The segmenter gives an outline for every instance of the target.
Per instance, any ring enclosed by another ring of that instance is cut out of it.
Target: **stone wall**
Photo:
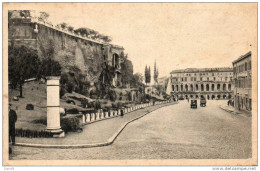
[[[124,49],[110,44],[104,43],[98,43],[94,41],[90,41],[75,35],[66,33],[66,31],[60,30],[42,23],[34,22],[30,21],[32,20],[24,19],[16,20],[9,20],[9,45],[19,46],[23,45],[37,50],[38,54],[41,59],[48,57],[52,57],[60,63],[64,71],[70,66],[74,66],[75,65],[82,70],[82,71],[88,78],[92,82],[96,82],[102,70],[102,65],[106,59],[108,64],[112,65],[113,56],[116,54],[120,57],[120,56]]]

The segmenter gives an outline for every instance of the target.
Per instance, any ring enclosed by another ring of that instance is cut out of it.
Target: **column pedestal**
[[[49,76],[51,77],[47,77],[47,126],[45,131],[48,132],[50,132],[53,136],[54,137],[64,137],[65,135],[64,131],[61,129],[60,124],[60,111],[59,113],[60,107],[60,102],[59,91],[60,93],[59,85],[59,81],[60,77]]]

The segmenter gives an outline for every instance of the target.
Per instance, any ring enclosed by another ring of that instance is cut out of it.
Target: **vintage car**
[[[179,97],[178,100],[184,100],[184,97]]]
[[[200,106],[204,106],[205,108],[206,104],[206,99],[205,98],[201,98],[200,101]]]
[[[191,105],[190,103],[191,108],[197,108],[197,100],[191,100]]]

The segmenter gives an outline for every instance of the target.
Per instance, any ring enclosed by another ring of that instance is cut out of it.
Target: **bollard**
[[[82,114],[82,123],[85,124],[86,122],[86,114]]]
[[[120,109],[120,116],[124,116],[124,109]]]
[[[99,114],[97,113],[92,113],[95,114],[96,118],[96,120],[99,120],[100,118]]]

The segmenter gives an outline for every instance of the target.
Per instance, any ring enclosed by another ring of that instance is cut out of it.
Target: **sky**
[[[240,56],[257,47],[257,3],[119,3],[81,3],[77,4],[65,3],[67,4],[60,3],[58,4],[40,4],[30,5],[31,8],[44,11],[50,14],[49,20],[55,23],[66,22],[75,28],[82,27],[87,27],[108,35],[112,37],[113,43],[124,47],[129,58],[133,63],[135,73],[138,72],[144,74],[145,65],[151,66],[152,72],[155,60],[159,69],[159,77],[168,76],[171,71],[175,69],[196,68],[223,67],[232,67],[232,62]]]

